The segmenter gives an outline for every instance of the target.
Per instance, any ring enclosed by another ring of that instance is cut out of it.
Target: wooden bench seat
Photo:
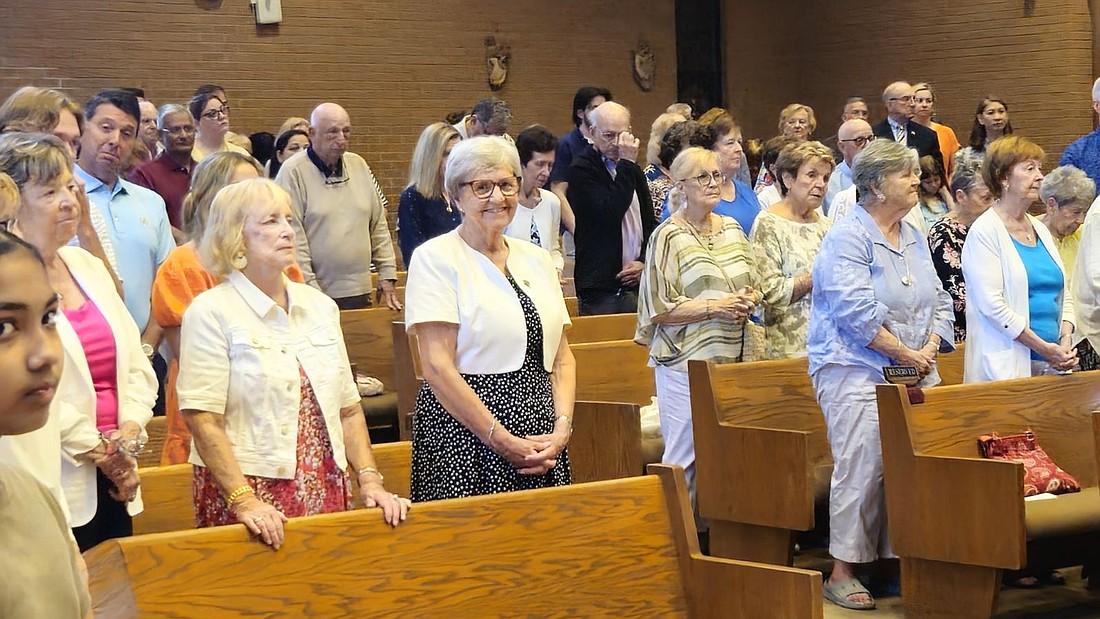
[[[1095,448],[1100,440],[1100,424],[1093,425],[1093,412],[1100,407],[1100,372],[951,386],[923,391],[924,403],[911,405],[904,387],[879,386],[878,395],[887,506],[893,550],[901,557],[903,591],[907,617],[989,617],[995,610],[1002,570],[1045,570],[1100,560],[1100,496]],[[996,432],[1005,436],[1031,428],[1042,446],[1059,465],[1079,480],[1085,491],[1048,500],[1023,500],[1023,468],[1021,463],[981,459],[976,442],[980,435]]]
[[[640,475],[644,469],[638,407],[632,404],[599,402],[578,402],[574,419],[574,430],[569,449],[573,483],[584,483]],[[192,492],[192,464],[180,464],[171,466],[144,468],[139,471],[145,502],[145,510],[133,519],[134,533],[138,535],[194,528],[194,512]],[[411,442],[375,444],[373,450],[378,468],[385,476],[386,488],[407,497],[410,491]],[[356,481],[352,475],[354,502],[358,507]]]
[[[785,565],[792,565],[795,532],[813,530],[820,519],[827,521],[832,459],[823,416],[817,402],[805,357],[761,362],[719,364],[695,361],[688,362],[696,456],[697,499],[700,516],[710,520],[711,552],[718,556]],[[941,380],[950,384],[962,381],[962,350],[939,357]]]
[[[269,617],[465,616],[494,617],[537,616],[823,618],[820,573],[709,557],[700,553],[681,469],[657,466],[653,475],[597,483],[418,504],[405,523],[393,530],[375,512],[363,510],[295,519],[286,524],[286,543],[276,552],[252,539],[241,525],[140,536],[104,542],[86,554],[96,616],[123,619],[136,617],[201,618],[251,615]]]

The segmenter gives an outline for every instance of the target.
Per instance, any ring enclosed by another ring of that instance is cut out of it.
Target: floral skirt
[[[351,497],[348,473],[337,465],[323,414],[304,369],[299,365],[301,380],[301,392],[296,455],[297,465],[295,476],[291,479],[276,479],[245,475],[246,479],[259,499],[274,506],[288,517],[295,517],[344,511],[349,508]],[[195,465],[193,479],[193,496],[196,509],[196,527],[205,527],[232,524],[238,522],[208,468]]]

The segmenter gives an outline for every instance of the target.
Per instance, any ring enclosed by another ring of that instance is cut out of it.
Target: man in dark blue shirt
[[[568,170],[574,158],[592,148],[587,132],[587,114],[598,106],[612,99],[612,93],[607,88],[595,86],[584,86],[577,90],[573,100],[572,115],[571,119],[575,128],[569,133],[560,137],[555,156],[555,162],[548,181],[549,189],[561,200],[561,218],[563,227],[572,235],[576,221],[566,195],[568,185],[567,178]]]
[[[1082,170],[1100,187],[1100,127],[1070,144],[1065,150],[1059,165],[1072,165]],[[1094,82],[1092,90],[1092,107],[1100,115],[1100,78]]]

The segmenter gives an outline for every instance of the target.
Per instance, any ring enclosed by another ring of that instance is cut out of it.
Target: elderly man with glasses
[[[580,313],[584,315],[635,312],[637,308],[637,293],[648,238],[657,225],[645,175],[635,161],[640,141],[631,134],[629,109],[610,100],[591,111],[589,117],[594,147],[576,155],[567,175],[567,199],[574,212],[576,253],[574,274]]]
[[[940,147],[938,137],[935,131],[913,120],[916,113],[916,100],[913,86],[907,82],[899,81],[887,86],[881,97],[887,110],[887,119],[875,125],[872,130],[876,136],[904,144],[917,151],[919,157],[929,155],[938,161],[942,169],[946,169]]]
[[[160,136],[161,154],[155,159],[139,166],[130,174],[130,181],[154,191],[164,199],[173,234],[178,243],[185,237],[182,231],[184,227],[182,208],[183,201],[189,189],[191,175],[195,164],[192,155],[196,130],[194,119],[187,108],[178,104],[165,104],[156,113],[156,126]]]
[[[853,185],[851,168],[855,157],[868,144],[875,138],[871,125],[862,119],[852,118],[844,122],[838,130],[836,138],[836,146],[843,159],[836,167],[830,177],[829,182],[822,205],[826,215],[832,217],[830,207],[835,196]]]
[[[359,309],[371,306],[372,279],[371,264],[376,266],[380,277],[377,298],[393,310],[401,310],[401,305],[396,290],[396,259],[387,222],[387,201],[375,176],[361,156],[347,151],[352,129],[349,113],[336,103],[323,103],[313,110],[310,119],[310,145],[284,162],[275,180],[290,194],[292,201],[292,225],[296,231],[297,261],[307,283],[319,289],[335,300],[340,309]]]

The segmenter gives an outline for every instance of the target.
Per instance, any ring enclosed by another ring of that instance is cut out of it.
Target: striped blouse
[[[734,219],[722,216],[722,228],[710,238],[703,238],[679,216],[672,216],[656,228],[648,245],[644,271],[640,284],[638,319],[635,341],[650,348],[650,365],[660,365],[684,371],[688,360],[737,361],[742,354],[743,326],[723,319],[713,318],[687,324],[671,325],[654,323],[653,318],[671,311],[684,302],[695,299],[718,299],[726,297],[746,286],[758,287],[758,277],[750,245],[741,227]]]

